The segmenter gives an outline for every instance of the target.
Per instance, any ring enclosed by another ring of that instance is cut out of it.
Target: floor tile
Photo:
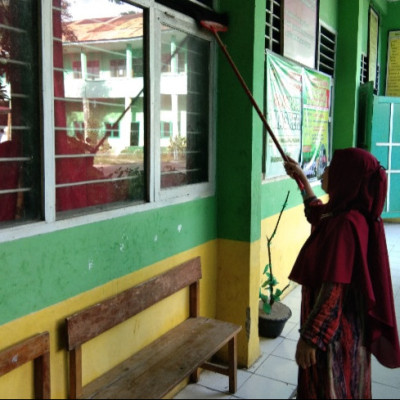
[[[236,397],[247,399],[288,399],[296,388],[296,386],[253,374],[236,393],[235,396]]]
[[[285,338],[291,340],[295,341],[297,342],[300,336],[299,330],[300,328],[300,323],[296,323],[286,335]]]
[[[175,399],[232,399],[233,397],[232,395],[215,391],[198,384],[189,384],[173,398]]]
[[[297,385],[298,366],[295,361],[284,358],[271,355],[256,369],[255,374],[267,377],[275,380],[294,385]]]
[[[390,386],[396,389],[400,389],[400,368],[393,369],[387,368],[382,365],[372,356],[372,381],[381,384],[385,385]]]
[[[287,338],[290,333],[297,325],[297,323],[295,322],[291,322],[290,320],[288,321],[287,321],[283,330],[280,336],[284,337],[282,338]]]
[[[372,398],[375,399],[400,399],[400,389],[397,389],[389,386],[376,383],[372,382]]]
[[[272,353],[272,355],[278,356],[284,358],[292,360],[295,360],[295,354],[297,343],[296,341],[288,340],[283,340],[275,349]]]
[[[254,373],[257,368],[269,357],[270,353],[270,352],[268,353],[261,353],[260,357],[247,369],[245,370],[251,373]]]
[[[224,392],[228,395],[229,389],[229,380],[227,376],[220,374],[215,373],[206,370],[201,373],[200,378],[198,384],[199,384],[212,390],[216,390],[220,392]],[[237,387],[239,388],[250,378],[252,374],[247,371],[238,368],[237,375]]]
[[[269,355],[270,354],[283,342],[284,338],[280,337],[273,339],[266,338],[260,337],[260,349],[261,353]]]

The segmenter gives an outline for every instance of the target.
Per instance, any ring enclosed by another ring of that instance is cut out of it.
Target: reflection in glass
[[[40,55],[37,49],[38,38],[36,17],[37,13],[37,2],[18,0],[0,1],[0,224],[5,226],[7,221],[19,221],[34,220],[40,217],[41,202],[40,189],[40,163],[38,150],[40,141],[39,118],[38,60]]]
[[[162,26],[161,61],[160,107],[161,188],[166,188],[204,182],[208,181],[209,91],[209,61],[210,51],[208,42],[166,26]]]
[[[144,106],[143,47],[143,10],[125,3],[106,0],[82,0],[75,2],[68,0],[53,0],[55,109],[56,177],[56,208],[57,212],[106,204],[145,200],[144,157]]]

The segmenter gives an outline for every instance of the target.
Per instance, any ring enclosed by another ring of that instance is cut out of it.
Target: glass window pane
[[[162,29],[160,85],[160,111],[161,131],[160,135],[161,159],[161,188],[166,188],[204,182],[208,181],[208,164],[209,156],[208,152],[209,124],[209,61],[210,53],[209,42],[174,29],[164,25]]]
[[[39,110],[38,61],[40,57],[37,47],[39,41],[37,29],[37,2],[24,0],[0,1],[0,225],[6,226],[7,221],[23,221],[36,219],[40,218],[41,200],[41,189],[39,149],[40,137],[39,122]]]
[[[107,0],[81,0],[77,2],[53,0],[55,108],[56,178],[56,210],[59,212],[109,204],[124,205],[128,202],[145,201],[144,142],[144,113],[145,95],[143,74],[134,74],[134,67],[143,71],[143,33],[144,15],[142,9],[122,1],[114,2]]]

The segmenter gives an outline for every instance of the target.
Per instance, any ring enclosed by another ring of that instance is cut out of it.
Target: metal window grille
[[[367,55],[363,54],[361,54],[360,71],[360,83],[362,84],[367,82],[368,80],[368,59]]]
[[[319,36],[318,59],[318,70],[327,74],[334,77],[335,67],[336,45],[336,33],[330,30],[321,24],[320,23],[319,30]]]
[[[266,13],[265,36],[265,48],[274,52],[278,54],[282,54],[282,42],[281,38],[282,24],[282,13],[281,0],[267,0],[266,5]]]

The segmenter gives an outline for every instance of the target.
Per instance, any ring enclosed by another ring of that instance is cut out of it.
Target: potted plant
[[[291,317],[292,313],[289,307],[280,302],[280,298],[283,293],[290,285],[286,285],[282,290],[277,288],[278,282],[274,276],[272,266],[271,247],[271,243],[276,233],[283,211],[286,207],[290,191],[288,192],[284,203],[281,210],[273,232],[269,238],[267,235],[268,264],[265,267],[263,273],[263,280],[259,288],[259,335],[265,337],[274,338],[280,335],[288,319]]]

